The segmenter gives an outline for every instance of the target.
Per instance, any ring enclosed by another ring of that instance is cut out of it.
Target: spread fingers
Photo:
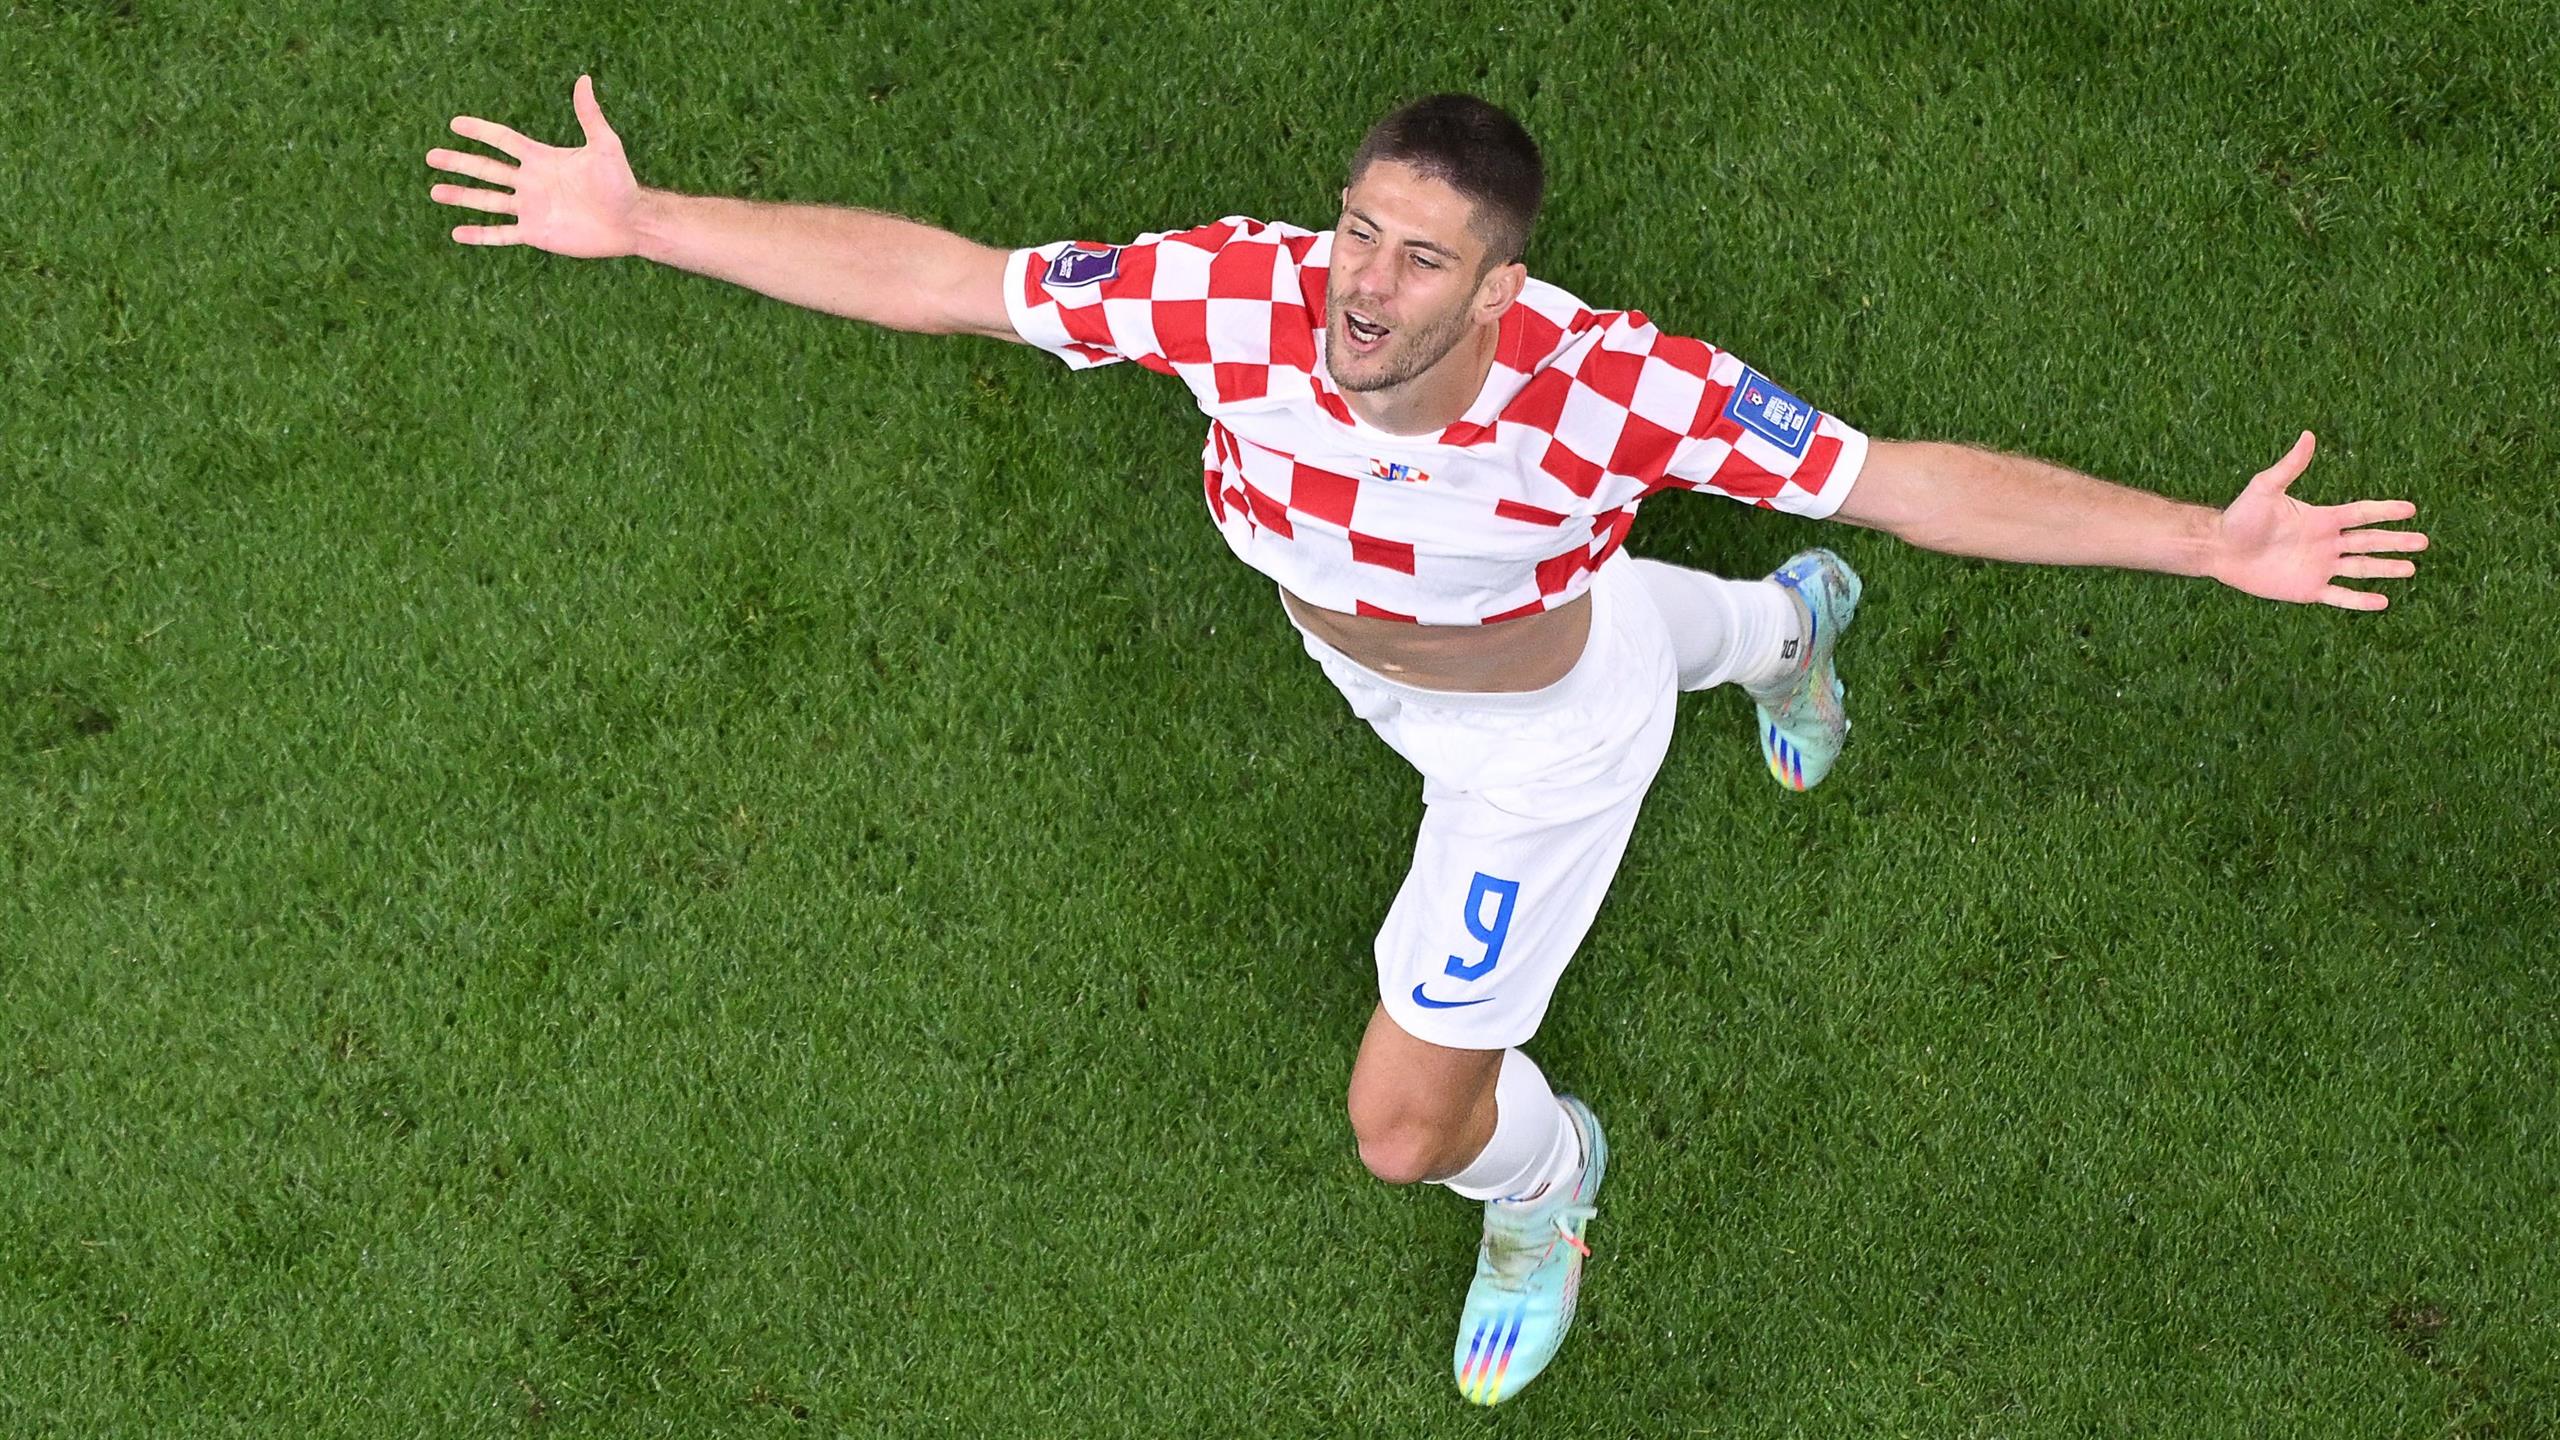
[[[518,173],[517,167],[486,156],[439,148],[428,152],[426,158],[428,164],[433,168],[502,186],[512,186]]]
[[[458,116],[451,121],[451,128],[455,133],[491,146],[521,161],[542,148],[540,144],[505,125],[471,116]]]
[[[431,187],[430,196],[435,202],[470,208],[503,215],[516,215],[518,199],[512,194],[448,184],[440,184]]]

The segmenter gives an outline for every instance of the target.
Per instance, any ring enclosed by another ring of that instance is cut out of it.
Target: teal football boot
[[[1755,702],[1761,748],[1773,778],[1791,790],[1808,791],[1828,774],[1843,748],[1851,724],[1844,709],[1845,690],[1833,661],[1837,644],[1854,618],[1862,590],[1860,578],[1842,559],[1826,549],[1814,548],[1796,554],[1769,577],[1799,598],[1810,618],[1810,631],[1795,669],[1766,687],[1746,687]]]
[[[1558,1097],[1576,1131],[1584,1159],[1580,1177],[1569,1191],[1554,1191],[1531,1203],[1488,1202],[1476,1272],[1465,1303],[1453,1358],[1457,1384],[1468,1401],[1485,1406],[1496,1405],[1538,1376],[1555,1355],[1574,1319],[1583,1263],[1590,1254],[1582,1233],[1596,1213],[1594,1201],[1604,1175],[1608,1147],[1590,1107],[1576,1097]]]

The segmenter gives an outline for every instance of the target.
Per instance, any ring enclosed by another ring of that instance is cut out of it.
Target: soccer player
[[[1435,95],[1395,110],[1356,149],[1330,232],[1237,217],[1115,244],[1063,242],[1006,251],[883,213],[683,195],[641,187],[585,76],[573,90],[584,146],[558,149],[477,117],[452,128],[508,157],[433,149],[427,163],[482,185],[436,184],[433,200],[513,218],[452,231],[466,245],[522,244],[574,257],[639,256],[891,329],[1028,342],[1081,369],[1127,360],[1181,380],[1210,421],[1203,457],[1205,505],[1234,553],[1271,579],[1308,652],[1362,718],[1425,778],[1414,861],[1375,939],[1380,998],[1358,1050],[1347,1103],[1362,1162],[1383,1181],[1436,1183],[1486,1205],[1482,1243],[1452,1356],[1463,1395],[1493,1405],[1539,1375],[1569,1329],[1608,1147],[1591,1108],[1551,1087],[1523,1050],[1609,885],[1668,740],[1678,692],[1737,684],[1753,699],[1765,763],[1790,790],[1821,782],[1849,730],[1834,657],[1861,599],[1858,576],[1827,549],[1796,554],[1766,579],[1735,581],[1620,553],[1640,501],[1661,490],[1688,489],[1879,530],[1930,550],[2024,562],[2117,566],[2207,578],[2270,599],[2379,611],[2386,597],[2336,582],[2409,576],[2424,535],[2387,526],[2416,512],[2402,500],[2313,507],[2287,495],[2314,450],[2309,432],[2220,511],[2138,492],[2034,460],[1948,444],[1872,440],[1728,353],[1531,278],[1523,263],[1545,184],[1539,148],[1511,115],[1468,95]]]

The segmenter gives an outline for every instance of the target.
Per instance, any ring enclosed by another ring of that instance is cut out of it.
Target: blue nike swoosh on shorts
[[[1487,1003],[1495,997],[1481,997],[1477,999],[1457,1001],[1441,1001],[1432,999],[1425,994],[1422,984],[1418,983],[1411,994],[1414,1002],[1427,1008],[1460,1008],[1476,1004]]]

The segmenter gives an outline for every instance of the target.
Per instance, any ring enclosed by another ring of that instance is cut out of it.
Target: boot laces
[[[1506,1288],[1524,1289],[1531,1275],[1548,1260],[1559,1241],[1587,1260],[1592,1252],[1583,1237],[1584,1229],[1597,1212],[1594,1205],[1563,1205],[1543,1216],[1528,1218],[1526,1224],[1504,1225],[1494,1221],[1485,1227],[1484,1246],[1495,1281]]]

